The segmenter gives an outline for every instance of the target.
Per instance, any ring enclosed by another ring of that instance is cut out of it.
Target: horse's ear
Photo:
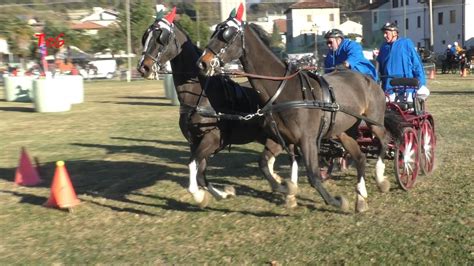
[[[237,15],[236,13],[235,19],[239,21],[240,22],[242,22],[243,10],[244,12],[244,7],[242,3],[241,2],[238,8],[237,13]]]
[[[155,21],[158,21],[162,19],[164,15],[164,14],[163,10],[161,10],[157,12],[155,16]]]
[[[176,13],[176,7],[173,7],[173,8],[170,13],[169,13],[163,18],[166,19],[170,24],[173,23]]]
[[[229,15],[229,18],[234,18],[236,15],[236,10],[237,9],[233,8]]]

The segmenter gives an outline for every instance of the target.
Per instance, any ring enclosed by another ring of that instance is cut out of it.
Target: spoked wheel
[[[408,190],[414,186],[418,174],[419,168],[419,153],[417,132],[413,128],[405,127],[403,131],[401,143],[396,147],[395,152],[394,164],[396,177],[399,184],[404,190]]]
[[[429,120],[424,120],[421,124],[419,132],[420,152],[420,167],[424,175],[429,175],[433,171],[435,158],[435,153],[436,139],[433,127]]]

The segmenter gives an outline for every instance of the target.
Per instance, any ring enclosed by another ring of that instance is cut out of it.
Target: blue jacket
[[[362,51],[362,47],[357,43],[353,41],[344,38],[336,51],[330,50],[327,55],[325,61],[325,73],[332,72],[335,66],[341,64],[346,60],[349,64],[351,69],[370,76],[375,80],[378,79],[376,70],[372,63],[367,59],[363,55]]]
[[[411,40],[400,36],[395,42],[391,43],[384,42],[381,47],[377,59],[381,76],[382,86],[385,92],[392,93],[391,86],[389,83],[392,77],[418,78],[420,85],[426,85],[425,74],[421,60]]]

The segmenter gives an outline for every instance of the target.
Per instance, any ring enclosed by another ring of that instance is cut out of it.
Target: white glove
[[[418,89],[417,94],[417,98],[422,100],[426,100],[430,94],[430,92],[426,86],[423,85]]]

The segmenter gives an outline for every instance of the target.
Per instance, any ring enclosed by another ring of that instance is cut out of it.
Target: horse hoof
[[[296,184],[291,181],[290,181],[286,182],[286,183],[288,191],[287,194],[290,195],[296,195],[298,191],[298,188]]]
[[[386,179],[385,179],[380,183],[378,185],[379,191],[383,193],[385,193],[389,191],[390,190],[390,186],[391,186],[389,181]]]
[[[227,194],[227,198],[231,197],[235,197],[236,196],[236,192],[234,187],[229,185],[226,185],[224,188],[224,192],[228,193]]]
[[[211,196],[209,192],[205,191],[203,191],[203,194],[202,199],[198,204],[200,208],[206,208],[209,204]]]
[[[286,195],[285,204],[287,209],[292,209],[297,207],[297,201],[295,195],[288,195],[287,197]]]
[[[336,199],[339,203],[341,211],[346,212],[350,211],[349,210],[349,203],[347,199],[344,198],[346,197],[341,196],[337,196],[335,197]]]
[[[356,208],[355,208],[357,213],[359,213],[366,212],[368,209],[368,205],[365,199],[362,197],[358,195],[357,197],[356,204]]]

